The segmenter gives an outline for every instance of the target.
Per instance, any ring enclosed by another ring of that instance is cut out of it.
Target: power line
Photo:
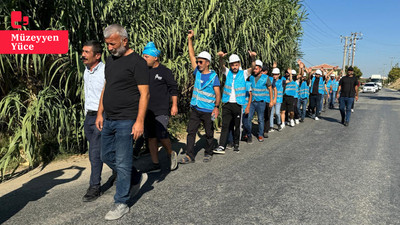
[[[340,36],[339,34],[324,22],[314,11],[304,0],[304,3],[313,13],[324,25],[334,33],[338,35],[336,36]]]

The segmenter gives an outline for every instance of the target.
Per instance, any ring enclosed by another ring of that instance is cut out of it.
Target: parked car
[[[367,83],[363,86],[362,91],[363,93],[368,92],[376,93],[378,90],[378,86],[374,83],[371,82]]]

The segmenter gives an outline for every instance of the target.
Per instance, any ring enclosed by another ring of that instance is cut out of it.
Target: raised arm
[[[193,40],[192,40],[194,36],[194,32],[193,30],[189,30],[188,33],[188,47],[190,60],[192,65],[192,69],[195,69],[197,66],[196,59],[193,46]]]
[[[248,52],[250,57],[251,57],[251,62],[252,60],[251,65],[251,67],[247,69],[248,75],[249,73],[250,75],[255,67],[255,58],[257,55],[257,53],[255,52],[250,51]]]
[[[219,64],[220,72],[224,72],[226,68],[225,63],[224,57],[228,54],[226,53],[225,53],[221,51],[216,54],[219,56]]]

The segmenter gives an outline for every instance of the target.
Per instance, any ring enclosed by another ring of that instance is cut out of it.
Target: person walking
[[[117,174],[116,187],[116,192],[114,196],[114,204],[112,208],[105,216],[105,220],[115,220],[120,218],[124,215],[129,212],[128,201],[138,192],[140,188],[147,180],[147,174],[138,172],[133,164],[133,143],[143,134],[144,128],[144,121],[149,98],[149,70],[145,60],[137,53],[132,50],[129,46],[128,33],[121,25],[113,24],[104,29],[104,36],[108,51],[112,54],[106,59],[105,74],[105,83],[100,100],[96,121],[96,126],[101,132],[101,159]],[[103,113],[106,115],[103,124]]]
[[[187,129],[188,134],[187,137],[187,141],[186,156],[179,161],[182,164],[195,163],[195,156],[194,147],[196,134],[202,122],[205,129],[207,142],[204,154],[203,162],[211,162],[213,152],[212,149],[212,143],[214,139],[213,120],[218,117],[220,101],[221,99],[219,78],[215,71],[210,69],[211,59],[211,55],[205,51],[201,52],[196,58],[193,46],[193,39],[194,33],[191,29],[188,34],[188,46],[190,61],[194,72],[195,80],[192,98],[190,103],[191,107],[191,111]]]
[[[145,120],[145,133],[148,139],[149,148],[152,162],[152,166],[146,170],[142,171],[148,173],[157,172],[161,172],[158,155],[158,142],[160,142],[167,152],[167,156],[169,160],[169,170],[171,171],[177,169],[177,153],[171,149],[172,147],[168,132],[169,113],[170,97],[172,100],[172,106],[170,112],[171,116],[176,116],[178,112],[178,87],[171,70],[160,63],[160,57],[161,51],[156,48],[154,42],[149,42],[145,47],[143,53],[143,57],[146,61],[149,68],[150,78],[149,84],[150,98]]]
[[[344,126],[348,126],[350,121],[351,113],[351,107],[354,101],[354,98],[357,102],[358,100],[358,81],[357,77],[354,76],[354,71],[353,67],[349,67],[347,70],[347,75],[343,77],[342,78],[339,82],[338,93],[337,91],[336,98],[338,98],[340,93],[339,103],[339,107],[341,115],[341,122]]]

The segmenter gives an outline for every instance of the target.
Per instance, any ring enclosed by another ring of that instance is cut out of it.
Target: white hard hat
[[[317,69],[315,73],[318,75],[322,75],[322,71],[318,69],[318,71]]]
[[[241,61],[238,55],[234,54],[232,54],[229,58],[229,63],[240,62]]]
[[[306,77],[307,75],[305,71],[303,74],[303,77]]]
[[[262,69],[263,64],[261,60],[256,60],[255,62],[256,66],[260,66]]]
[[[210,63],[211,61],[211,55],[206,51],[204,51],[199,54],[198,55],[196,58],[200,58],[207,59]]]
[[[297,74],[296,70],[292,70],[291,73],[292,71],[292,75],[296,75]]]
[[[273,68],[272,73],[273,74],[280,74],[280,69],[278,68]]]
[[[335,74],[331,74],[331,77],[335,77]]]

